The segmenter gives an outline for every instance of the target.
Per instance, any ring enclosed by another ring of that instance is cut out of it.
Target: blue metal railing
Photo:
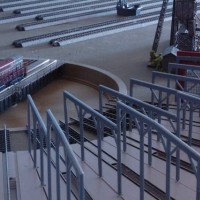
[[[165,104],[165,108],[168,110],[171,103],[176,103],[177,99],[177,90],[159,85],[144,81],[135,79],[130,79],[130,96],[134,96],[134,87],[141,87],[142,91],[146,92],[150,91],[150,94],[151,104],[157,104],[158,107],[162,108],[163,106],[163,104]]]
[[[191,147],[192,145],[192,139],[195,138],[193,129],[194,129],[195,125],[197,128],[199,125],[200,118],[199,114],[200,106],[200,97],[198,96],[194,96],[184,92],[178,92],[177,111],[177,115],[179,123],[180,135],[182,131],[183,133],[184,131],[184,136],[188,137],[187,142]],[[196,134],[198,134],[197,131]]]
[[[6,177],[5,175],[6,179],[6,190],[7,200],[10,200],[11,199],[10,188],[10,179],[9,170],[8,155],[8,151],[7,142],[8,144],[7,137],[7,129],[5,124],[4,126],[4,136],[5,150],[5,154],[4,152],[5,158],[5,169],[6,175],[5,173]]]
[[[154,71],[152,73],[152,83],[156,84],[158,79],[158,78],[162,78],[162,83],[165,84],[165,87],[174,88],[178,88],[178,90],[194,94],[196,94],[200,95],[200,91],[198,90],[200,87],[200,79],[197,78],[184,76],[172,74],[160,72]]]
[[[170,193],[171,165],[171,157],[173,153],[177,150],[177,147],[181,152],[182,151],[188,155],[190,162],[193,167],[193,171],[197,181],[196,186],[196,200],[200,200],[200,154],[190,147],[164,127],[154,120],[133,109],[121,102],[117,102],[117,108],[118,124],[120,124],[124,122],[123,118],[128,114],[132,120],[136,123],[140,138],[139,142],[140,144],[140,200],[144,200],[144,179],[145,181],[144,172],[144,164],[145,166],[144,159],[144,149],[145,145],[144,142],[144,138],[147,134],[148,132],[152,130],[156,130],[162,139],[162,143],[167,156],[166,157],[166,175],[165,173],[166,181],[166,200],[170,200]],[[150,140],[147,140],[149,145]],[[120,130],[120,125],[119,128]],[[175,158],[178,159],[180,158]]]
[[[81,142],[80,140],[81,152],[81,158],[83,162],[85,158],[84,149],[84,134],[83,121],[85,116],[89,114],[92,118],[94,120],[97,133],[98,159],[98,173],[101,178],[103,173],[102,168],[102,146],[101,142],[103,138],[104,130],[105,127],[110,129],[113,137],[115,140],[117,147],[117,158],[118,162],[117,166],[118,180],[118,193],[120,196],[121,192],[121,149],[120,140],[121,136],[119,132],[117,130],[117,125],[86,104],[68,92],[66,90],[63,95],[64,101],[64,106],[65,124],[68,124],[68,103],[66,102],[72,102],[75,106],[77,114],[79,119],[80,125],[80,131],[79,129],[80,134]],[[66,134],[69,134],[69,128],[70,127],[66,126]]]
[[[56,182],[57,200],[61,200],[60,181],[60,156],[61,146],[63,147],[64,153],[65,163],[64,161],[67,178],[66,176],[67,184],[67,199],[71,200],[71,178],[72,168],[74,169],[76,173],[76,177],[78,178],[78,183],[79,199],[81,200],[85,199],[84,190],[84,173],[79,163],[76,158],[72,149],[62,130],[58,124],[56,120],[50,110],[48,110],[47,113],[47,141],[48,173],[48,199],[51,200],[52,198],[52,184],[51,186],[52,181],[51,176],[52,178],[51,169],[52,171],[51,162],[52,158],[51,157],[51,153],[52,149],[51,142],[52,134],[53,134],[55,142],[54,150],[55,150],[56,159],[55,163],[56,173]]]
[[[51,152],[55,150],[56,158],[56,162],[54,166],[56,173],[56,192],[57,200],[61,200],[60,185],[61,174],[60,169],[59,160],[61,157],[59,152],[59,148],[61,143],[64,150],[64,159],[62,156],[62,162],[65,167],[67,175],[66,187],[67,193],[67,199],[71,200],[71,181],[70,176],[71,178],[72,166],[75,171],[78,179],[79,185],[79,199],[82,200],[84,199],[84,174],[81,167],[74,154],[68,142],[58,124],[52,114],[50,110],[47,111],[47,129],[32,99],[30,95],[28,95],[28,123],[27,127],[28,131],[29,151],[34,163],[35,169],[39,165],[40,170],[41,186],[48,185],[48,199],[51,200],[52,198],[51,182],[51,178],[52,174],[51,175],[52,162],[55,158],[51,157]],[[56,141],[58,141],[53,149],[51,142],[51,135],[52,133],[51,128],[54,129]],[[44,163],[46,160],[47,155],[48,167],[46,172],[44,168]],[[39,145],[39,150],[40,162],[37,162],[38,150],[38,143]],[[43,181],[47,179],[47,184]]]
[[[105,94],[106,94],[113,98],[117,101],[119,100],[128,105],[131,107],[136,106],[136,109],[140,110],[142,113],[150,117],[150,118],[157,119],[159,123],[166,122],[166,121],[169,122],[168,125],[175,134],[178,135],[177,124],[177,119],[176,114],[174,114],[160,108],[144,102],[140,100],[130,96],[128,96],[118,92],[118,91],[112,89],[105,86],[100,85],[99,88],[99,107],[100,113],[103,113],[103,98]],[[129,129],[130,127],[129,131],[131,131],[132,127],[130,122]],[[125,135],[126,129],[123,128],[123,131],[124,135]],[[175,94],[174,90],[172,94],[176,96],[176,92]],[[124,137],[124,142],[125,140],[125,136]],[[125,143],[124,146],[125,148]]]

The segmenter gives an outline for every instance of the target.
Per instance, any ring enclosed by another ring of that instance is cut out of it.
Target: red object
[[[199,65],[200,67],[200,52],[192,51],[177,51],[177,56],[183,56],[187,58],[183,60],[179,60],[179,63],[182,64],[195,65]],[[186,74],[186,70],[182,69],[178,69],[178,75],[180,75],[185,76]],[[196,57],[195,58],[199,57],[199,61],[196,60],[196,58],[194,62],[192,59],[192,57]],[[184,86],[184,81],[180,81],[180,83],[182,86],[183,88]],[[188,56],[188,61],[187,59]],[[178,87],[177,89],[179,89]]]

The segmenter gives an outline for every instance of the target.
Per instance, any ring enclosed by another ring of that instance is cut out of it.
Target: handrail
[[[192,148],[186,144],[176,136],[171,133],[171,132],[154,120],[133,109],[121,102],[117,102],[117,108],[118,124],[123,123],[123,119],[126,114],[130,114],[128,115],[134,120],[137,125],[137,128],[139,132],[140,138],[140,142],[139,140],[140,146],[140,200],[144,200],[144,145],[144,137],[147,133],[153,129],[157,131],[163,139],[162,142],[164,149],[165,150],[167,155],[166,162],[166,200],[170,200],[170,179],[171,175],[170,170],[171,161],[171,157],[173,153],[177,147],[181,152],[181,150],[187,154],[191,163],[193,167],[194,174],[196,177],[197,182],[196,185],[197,185],[196,190],[196,200],[200,200],[200,154]],[[196,161],[196,166],[194,162],[194,161]],[[147,140],[149,144],[149,142],[151,141]],[[120,130],[120,125],[119,128]]]
[[[170,125],[173,130],[173,131],[178,137],[179,133],[177,127],[177,119],[176,115],[172,113],[160,108],[150,104],[144,102],[136,98],[119,93],[119,92],[105,86],[101,85],[99,87],[99,107],[100,113],[103,113],[103,94],[106,94],[115,98],[132,107],[134,105],[136,105],[139,110],[144,114],[147,115],[152,118],[155,119],[157,118],[159,123],[162,123],[162,117],[164,117],[169,120]],[[123,135],[124,145],[123,143],[124,150],[125,152],[126,146],[125,140],[126,140],[125,134],[126,130],[123,128]],[[177,94],[173,92],[172,94],[176,96]],[[131,132],[131,127],[129,124],[129,129]],[[131,124],[131,123],[132,122],[128,123]]]
[[[7,140],[7,129],[5,124],[4,127],[4,135],[5,151],[5,155],[6,163],[5,161],[6,168],[5,166],[6,174],[6,183],[7,199],[9,200],[11,199],[10,190],[10,184],[9,169],[8,159],[8,155],[7,151],[8,153]]]
[[[134,96],[133,89],[134,86],[140,86],[146,88],[144,89],[149,89],[151,93],[151,103],[153,104],[157,102],[158,106],[159,107],[161,108],[163,103],[166,102],[166,107],[168,111],[169,107],[170,101],[171,100],[173,99],[170,99],[170,95],[173,98],[174,102],[176,101],[177,97],[177,90],[170,88],[148,82],[132,78],[131,80],[130,78],[130,96]]]
[[[156,79],[159,78],[164,78],[161,80],[166,80],[166,87],[173,88],[175,87],[174,83],[176,83],[179,89],[180,90],[186,92],[193,93],[192,90],[193,89],[198,86],[199,88],[200,84],[200,79],[196,78],[189,77],[185,76],[178,75],[166,73],[162,72],[154,71],[152,73],[152,83],[156,84]],[[180,84],[183,83],[185,84]],[[194,94],[196,94],[195,92]]]
[[[197,111],[196,113],[199,117],[200,101],[200,97],[198,96],[191,95],[187,93],[183,92],[178,92],[177,111],[177,115],[179,123],[179,126],[181,126],[181,118],[182,120],[182,129],[185,130],[186,124],[186,119],[188,122],[188,139],[187,143],[191,146],[192,146],[192,143],[193,123],[194,125],[193,120],[195,112],[196,111]],[[181,134],[181,127],[179,127],[180,131]],[[185,131],[184,132],[185,134]]]
[[[36,154],[37,146],[37,128],[39,131],[40,151],[39,156],[40,154],[40,168],[41,180],[41,184],[42,186],[46,185],[44,183],[44,161],[43,154],[44,156],[43,147],[43,142],[47,136],[47,130],[45,125],[40,115],[38,110],[33,101],[30,95],[27,96],[28,111],[27,116],[28,114],[28,123],[27,127],[28,131],[28,148],[29,152],[32,157],[34,164],[34,168],[38,167],[37,166],[37,152]],[[33,148],[33,156],[31,151],[32,149],[30,148]],[[33,140],[33,146],[32,143],[32,138]]]
[[[103,133],[104,127],[110,128],[111,131],[117,145],[118,146],[117,151],[117,158],[118,162],[117,166],[118,180],[118,194],[121,195],[121,149],[120,140],[121,136],[119,132],[117,130],[117,125],[113,122],[83,102],[68,92],[66,90],[63,94],[64,104],[64,108],[65,124],[68,124],[68,106],[67,101],[68,101],[72,102],[75,106],[76,110],[80,123],[80,136],[81,140],[80,144],[81,148],[81,158],[83,162],[85,158],[84,149],[84,137],[83,120],[86,114],[90,114],[93,119],[94,120],[97,132],[98,160],[98,173],[101,178],[102,176],[102,149],[101,142],[103,138]],[[69,135],[69,127],[66,126],[65,129],[67,135]]]
[[[84,173],[78,161],[75,156],[73,151],[70,145],[58,123],[50,110],[47,110],[47,144],[48,164],[48,196],[49,200],[53,199],[52,198],[52,194],[51,187],[52,189],[51,182],[51,149],[52,151],[51,144],[51,134],[55,133],[54,134],[55,139],[56,143],[55,147],[56,159],[55,167],[56,169],[56,180],[57,180],[56,184],[57,190],[56,188],[57,194],[57,200],[61,200],[60,187],[60,165],[59,158],[60,160],[60,155],[59,150],[60,152],[60,147],[62,146],[64,150],[65,162],[62,164],[64,164],[67,171],[67,199],[71,200],[71,168],[73,167],[76,172],[77,177],[78,175],[79,193],[79,199],[81,200],[85,199],[84,190]]]
[[[47,112],[47,129],[30,95],[26,98],[28,99],[28,122],[27,126],[28,132],[28,137],[29,151],[34,163],[34,167],[37,168],[37,145],[39,145],[40,167],[39,165],[40,171],[41,186],[45,185],[44,181],[44,177],[47,176],[47,181],[46,185],[48,185],[48,199],[52,200],[51,183],[51,165],[53,158],[51,158],[51,151],[54,149],[56,150],[56,163],[54,166],[56,171],[57,179],[56,177],[57,195],[57,200],[59,200],[61,194],[60,193],[59,182],[60,184],[60,168],[58,162],[59,157],[60,159],[60,155],[58,152],[60,142],[62,141],[66,160],[62,162],[66,168],[68,176],[67,177],[67,181],[66,185],[68,193],[67,196],[69,200],[70,200],[71,186],[71,181],[69,177],[71,176],[71,167],[74,166],[74,168],[78,173],[80,193],[80,200],[84,200],[84,174],[81,167],[72,151],[68,142],[58,124],[49,110]],[[51,148],[52,147],[51,142],[51,135],[50,137],[52,127],[54,127],[54,131],[57,133],[55,137],[59,137],[59,143],[56,143],[55,148]],[[47,164],[48,168],[47,173],[44,169],[44,154],[47,155]],[[44,143],[46,141],[48,146]]]

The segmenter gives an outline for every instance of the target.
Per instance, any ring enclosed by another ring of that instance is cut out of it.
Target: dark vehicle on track
[[[139,15],[142,8],[140,5],[141,4],[136,4],[131,6],[128,4],[126,0],[118,0],[116,8],[117,10],[117,14],[123,16],[135,16]]]

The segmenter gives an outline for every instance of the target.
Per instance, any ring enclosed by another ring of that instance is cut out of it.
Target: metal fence
[[[104,129],[106,128],[110,129],[110,130],[118,148],[117,149],[117,164],[118,184],[118,193],[120,196],[121,192],[121,141],[121,134],[118,132],[117,125],[86,104],[68,92],[66,90],[63,95],[64,101],[64,106],[65,124],[68,124],[69,119],[68,118],[68,107],[68,103],[69,101],[73,103],[76,109],[77,114],[80,124],[79,131],[81,140],[80,142],[81,154],[81,158],[83,162],[85,160],[84,145],[84,130],[83,123],[84,117],[90,115],[90,116],[93,120],[95,122],[95,126],[97,131],[98,161],[98,174],[101,178],[103,173],[102,164],[102,141],[104,133]],[[70,127],[66,126],[66,134],[69,134],[69,128]]]
[[[160,72],[154,71],[152,73],[152,83],[156,84],[157,83],[158,83],[159,78],[162,78],[162,82],[163,86],[171,88],[190,93],[197,95],[200,95],[200,79],[191,77],[184,76],[172,74]]]
[[[52,184],[51,186],[52,180],[52,167],[56,172],[56,199],[59,200],[61,199],[60,185],[60,181],[63,177],[60,171],[60,158],[62,163],[65,167],[67,176],[66,183],[67,199],[71,200],[71,179],[70,179],[72,171],[73,166],[73,173],[75,170],[78,179],[79,185],[79,199],[84,199],[84,174],[68,142],[58,124],[49,109],[47,112],[47,129],[32,99],[30,95],[28,95],[28,123],[27,127],[28,131],[29,151],[34,163],[34,168],[40,167],[40,173],[39,171],[41,182],[41,186],[47,185],[48,195],[48,199],[52,200]],[[52,144],[51,135],[55,132],[54,136],[57,142]],[[64,151],[64,157],[60,152],[61,146]],[[47,172],[44,165],[47,164]],[[53,154],[57,156],[50,156]],[[44,183],[46,179],[47,183]],[[39,159],[37,158],[39,155]]]
[[[178,116],[180,134],[184,137],[186,142],[187,142],[191,147],[193,143],[192,140],[199,140],[198,134],[199,136],[199,130],[197,130],[198,127],[199,129],[200,121],[200,99],[198,96],[194,96],[187,93],[182,92],[178,92],[177,111],[177,118]],[[194,130],[195,128],[197,129],[195,130]]]
[[[150,103],[159,107],[162,108],[164,107],[167,110],[169,110],[170,104],[175,104],[177,100],[177,90],[159,85],[150,83],[150,82],[143,81],[135,79],[130,79],[130,96],[134,96],[134,91],[135,87],[139,87],[141,88],[141,92],[143,92],[146,94],[149,90],[150,94],[150,99],[151,99]]]
[[[128,114],[137,126],[136,127],[138,131],[140,137],[139,141],[140,147],[140,200],[144,200],[144,187],[145,187],[144,183],[145,179],[144,174],[145,174],[144,169],[145,171],[144,164],[145,166],[144,157],[144,150],[145,146],[144,139],[148,135],[148,145],[152,146],[151,145],[151,138],[152,130],[156,130],[159,135],[160,135],[163,148],[166,154],[166,171],[165,175],[166,181],[166,193],[165,200],[171,200],[170,194],[171,184],[170,185],[171,173],[171,160],[172,154],[176,151],[182,151],[187,154],[189,159],[192,166],[192,169],[196,178],[196,200],[200,200],[200,154],[190,147],[164,127],[154,120],[146,116],[134,109],[133,109],[121,102],[118,102],[117,105],[118,127],[122,127],[118,125],[124,122],[124,117]],[[175,158],[178,159],[180,158]]]
[[[177,134],[177,119],[176,114],[174,114],[165,110],[150,104],[144,102],[136,98],[128,96],[118,92],[118,91],[112,89],[105,86],[100,85],[99,88],[99,107],[100,113],[104,114],[103,113],[103,96],[106,94],[113,98],[115,98],[117,104],[117,101],[120,101],[133,108],[133,107],[145,115],[146,115],[151,118],[158,121],[158,122],[162,124],[163,123],[168,126],[169,129],[176,134]],[[124,141],[126,140],[125,136],[126,131],[125,126],[124,125],[123,130]],[[129,131],[131,131],[133,126],[131,126],[131,121],[129,124]],[[124,142],[124,148],[126,146]],[[124,121],[126,121],[125,118]]]

